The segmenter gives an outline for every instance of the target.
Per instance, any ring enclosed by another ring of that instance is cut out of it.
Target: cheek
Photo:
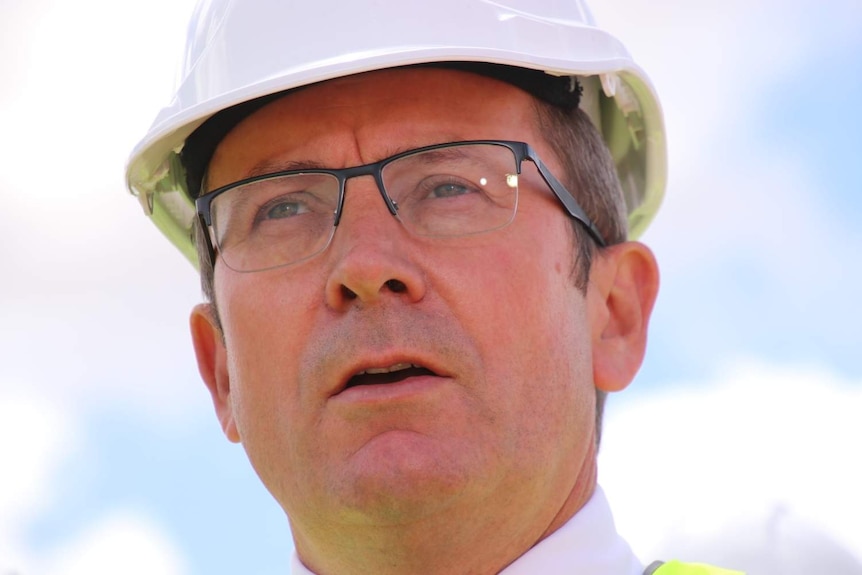
[[[491,400],[510,418],[525,420],[534,428],[572,426],[574,416],[580,421],[594,400],[589,333],[584,296],[575,286],[571,274],[573,254],[567,220],[560,225],[550,224],[559,235],[522,233],[524,229],[517,229],[512,241],[493,249],[489,247],[470,257],[459,258],[459,267],[451,272],[451,280],[442,282],[457,291],[447,297],[454,305],[453,314],[473,336],[483,358]],[[564,241],[548,242],[549,238],[562,237]],[[531,228],[545,232],[549,226]]]
[[[316,302],[321,301],[322,283],[317,277],[299,277],[296,273],[289,275],[296,268],[285,268],[269,271],[245,274],[228,271],[216,279],[216,293],[228,348],[234,350],[234,359],[243,359],[245,367],[255,368],[278,367],[289,363],[288,358],[297,355],[298,345],[306,340],[310,329]]]
[[[572,328],[585,326],[585,317],[581,312],[584,303],[582,294],[575,288],[571,275],[573,254],[566,227],[551,225],[559,230],[557,235],[538,233],[535,227],[520,226],[508,241],[496,247],[484,246],[469,258],[459,258],[459,265],[446,283],[458,290],[460,295],[454,299],[463,305],[455,314],[458,318],[472,318],[476,327],[486,333],[482,340],[495,342],[502,349],[521,349],[538,352],[538,356],[545,357],[548,350],[559,345],[561,338],[567,339]],[[564,241],[549,242],[548,237],[562,237]]]
[[[313,308],[310,297],[312,281],[301,282],[289,281],[279,273],[235,274],[228,272],[216,280],[218,302],[225,335],[233,412],[242,443],[252,465],[272,494],[281,502],[285,494],[300,488],[289,484],[297,474],[290,471],[306,466],[307,458],[303,453],[303,440],[314,427],[313,415],[299,381],[298,375],[304,346],[308,344]]]
[[[298,359],[309,340],[308,334],[311,324],[310,302],[308,298],[310,282],[287,282],[280,271],[253,274],[234,274],[229,272],[217,281],[217,294],[227,348],[232,398],[241,433],[252,433],[257,421],[265,424],[257,427],[281,427],[295,421],[294,413],[298,411],[300,388],[297,383]]]

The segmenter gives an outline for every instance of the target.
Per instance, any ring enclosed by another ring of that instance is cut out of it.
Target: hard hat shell
[[[184,171],[178,156],[187,137],[213,114],[240,103],[288,89],[365,71],[430,62],[461,61],[485,62],[541,70],[553,75],[577,76],[585,87],[582,106],[602,133],[614,159],[626,199],[631,237],[637,237],[646,227],[660,204],[666,181],[666,151],[662,113],[651,82],[616,38],[597,27],[584,0],[303,0],[200,0],[192,16],[176,94],[131,154],[126,171],[127,184],[160,229],[194,264],[198,262],[191,234],[196,212],[190,195],[185,189]]]

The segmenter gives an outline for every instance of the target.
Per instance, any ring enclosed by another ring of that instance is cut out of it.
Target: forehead
[[[372,162],[409,148],[450,141],[477,139],[500,139],[521,140],[536,143],[536,117],[533,97],[520,89],[504,82],[467,72],[438,69],[398,69],[364,73],[316,84],[293,92],[261,108],[240,122],[219,144],[210,165],[211,186],[218,186],[243,177],[245,173],[268,161],[276,165],[279,161],[314,161],[333,168]]]

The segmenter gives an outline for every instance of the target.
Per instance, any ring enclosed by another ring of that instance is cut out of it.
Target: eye
[[[271,219],[282,219],[300,215],[309,211],[304,202],[281,200],[275,200],[270,202],[261,209],[262,213],[260,219],[264,220]]]
[[[462,184],[458,183],[446,183],[435,186],[429,194],[430,197],[439,198],[443,198],[454,197],[466,194],[471,193],[473,190]]]
[[[464,179],[452,176],[437,176],[425,178],[418,186],[419,197],[426,199],[435,199],[454,198],[471,194],[481,191]]]

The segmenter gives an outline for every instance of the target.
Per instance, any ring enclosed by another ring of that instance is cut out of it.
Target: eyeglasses
[[[403,152],[371,164],[342,169],[310,169],[283,171],[247,178],[197,197],[196,205],[201,221],[210,231],[208,241],[211,261],[215,262],[215,246],[227,267],[242,272],[259,271],[299,263],[324,251],[331,241],[343,213],[346,180],[360,176],[372,175],[389,212],[416,236],[446,238],[479,234],[505,227],[513,220],[517,209],[519,177],[523,160],[530,160],[571,217],[580,222],[599,245],[604,246],[606,242],[571,194],[547,168],[528,144],[522,142],[482,140],[439,144]]]

